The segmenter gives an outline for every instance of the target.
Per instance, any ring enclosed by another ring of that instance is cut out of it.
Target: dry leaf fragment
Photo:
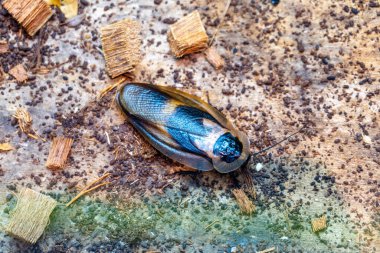
[[[0,41],[0,54],[2,54],[8,52],[9,49],[8,44],[6,41]]]
[[[0,143],[0,152],[4,152],[13,150],[14,149],[12,145],[9,143]]]
[[[27,72],[26,71],[23,66],[24,65],[18,64],[10,70],[9,69],[9,74],[10,74],[19,82],[25,82],[28,78]]]

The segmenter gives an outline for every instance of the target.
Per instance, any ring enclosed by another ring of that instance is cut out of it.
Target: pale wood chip
[[[224,65],[224,59],[222,58],[214,47],[209,47],[205,52],[206,58],[212,66],[216,69],[221,69]]]
[[[181,57],[188,54],[205,50],[208,46],[208,36],[201,20],[200,15],[198,11],[194,11],[186,16],[182,18],[172,25],[170,27],[168,34],[168,40],[172,51],[176,57]]]
[[[13,76],[18,82],[24,82],[28,79],[28,75],[26,71],[23,66],[24,65],[18,64],[10,70],[9,69],[9,74]]]

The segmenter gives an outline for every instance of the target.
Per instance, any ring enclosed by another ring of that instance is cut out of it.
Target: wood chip
[[[8,43],[5,41],[0,41],[0,54],[2,54],[8,52],[9,48]]]
[[[106,63],[106,68],[109,75],[114,78],[125,73],[133,71],[136,66],[140,63],[142,57],[141,54],[141,45],[140,26],[138,22],[129,19],[125,19],[101,28],[101,33],[102,45]]]
[[[3,3],[4,8],[8,10],[8,11],[25,29],[30,36],[33,36],[47,21],[53,14],[51,9],[47,3],[43,0],[22,0],[24,1],[16,0],[4,0]]]
[[[250,215],[255,212],[256,208],[256,207],[254,204],[248,197],[243,190],[239,189],[235,189],[232,191],[243,214],[247,214]]]
[[[4,152],[13,150],[14,149],[12,145],[9,143],[0,143],[0,152]]]
[[[55,200],[50,197],[37,192],[27,188],[23,188],[18,195],[18,199],[16,207],[12,214],[12,216],[5,230],[10,235],[32,244],[36,243],[37,241],[43,233],[49,221],[49,217],[54,208],[56,207],[57,203]]]
[[[327,219],[326,215],[323,215],[322,217],[315,219],[311,221],[312,229],[314,233],[318,232],[325,229],[327,226]]]
[[[224,65],[224,59],[218,54],[217,50],[213,47],[209,47],[205,52],[206,58],[211,65],[216,69],[221,69]]]
[[[26,71],[23,66],[24,65],[18,64],[10,70],[9,69],[9,74],[13,76],[18,82],[24,82],[28,79],[28,75]]]
[[[198,11],[195,11],[182,18],[172,25],[170,27],[168,34],[168,40],[172,51],[176,57],[181,57],[188,54],[205,50],[208,46],[208,36],[202,23],[200,15]]]
[[[55,138],[54,138],[50,149],[48,158],[46,163],[46,167],[50,169],[55,170],[64,168],[67,159],[72,145],[73,143],[73,139],[69,138],[61,137],[57,137]]]

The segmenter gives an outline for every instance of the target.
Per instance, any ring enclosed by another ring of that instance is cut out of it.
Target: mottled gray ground
[[[306,252],[375,252],[380,246],[379,232],[380,184],[380,77],[379,8],[374,1],[282,1],[275,7],[268,1],[233,1],[216,38],[215,45],[226,61],[226,68],[216,72],[200,52],[177,60],[171,55],[167,39],[167,30],[170,23],[194,10],[199,10],[208,33],[213,35],[226,1],[99,1],[80,4],[85,20],[76,28],[67,27],[58,11],[41,32],[33,38],[26,36],[2,9],[1,15],[0,40],[7,40],[11,46],[10,52],[0,56],[2,69],[6,72],[17,63],[23,63],[32,78],[24,84],[18,84],[8,75],[0,83],[0,142],[10,142],[17,149],[7,153],[0,153],[0,198],[2,203],[11,190],[22,185],[46,192],[67,194],[106,171],[114,171],[112,185],[91,195],[113,205],[119,200],[122,211],[126,203],[150,198],[146,205],[153,208],[168,200],[167,210],[156,225],[156,236],[130,247],[171,252],[217,252],[230,251],[233,246],[242,247],[249,251],[261,250],[275,244],[281,253],[299,248]],[[144,58],[135,71],[135,81],[172,86],[199,96],[219,109],[250,137],[252,151],[256,151],[307,125],[307,129],[289,142],[270,151],[271,155],[262,159],[264,169],[259,173],[252,168],[253,179],[257,186],[259,213],[257,217],[245,218],[238,211],[230,192],[236,186],[232,176],[223,176],[213,172],[193,175],[171,174],[166,172],[181,166],[155,153],[128,124],[112,102],[112,94],[96,104],[96,94],[112,82],[105,72],[99,32],[101,26],[128,17],[141,22]],[[78,232],[67,234],[81,243],[77,246],[62,234],[47,233],[34,249],[19,243],[0,232],[0,249],[17,252],[20,248],[46,252],[50,250],[69,252],[100,250],[96,234],[86,238]],[[44,167],[52,137],[61,134],[74,137],[74,144],[67,167],[61,172],[51,172]],[[32,116],[34,128],[48,141],[34,140],[17,133],[17,128],[12,122],[12,115],[18,107],[26,107]],[[310,219],[327,212],[329,218],[328,229],[317,236],[310,231]],[[123,239],[117,238],[124,246],[110,243],[108,250],[128,251]],[[218,212],[225,213],[220,226],[206,231],[207,225],[223,216]],[[288,211],[294,226],[296,220],[301,220],[302,228],[286,227]],[[41,65],[35,67],[37,49],[41,50]],[[114,159],[117,148],[123,151],[122,158]],[[8,215],[2,215],[0,222],[5,225]],[[277,226],[271,230],[267,227],[270,220]],[[104,245],[109,238],[100,237],[99,242]],[[185,207],[181,205],[185,200],[192,204]],[[173,205],[179,208],[173,212]]]

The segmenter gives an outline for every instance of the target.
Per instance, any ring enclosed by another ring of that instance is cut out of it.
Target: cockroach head
[[[227,163],[231,163],[238,159],[241,156],[243,147],[242,143],[240,142],[238,138],[234,137],[232,134],[228,132],[220,136],[214,145],[213,151],[214,155],[218,156],[223,161]]]

